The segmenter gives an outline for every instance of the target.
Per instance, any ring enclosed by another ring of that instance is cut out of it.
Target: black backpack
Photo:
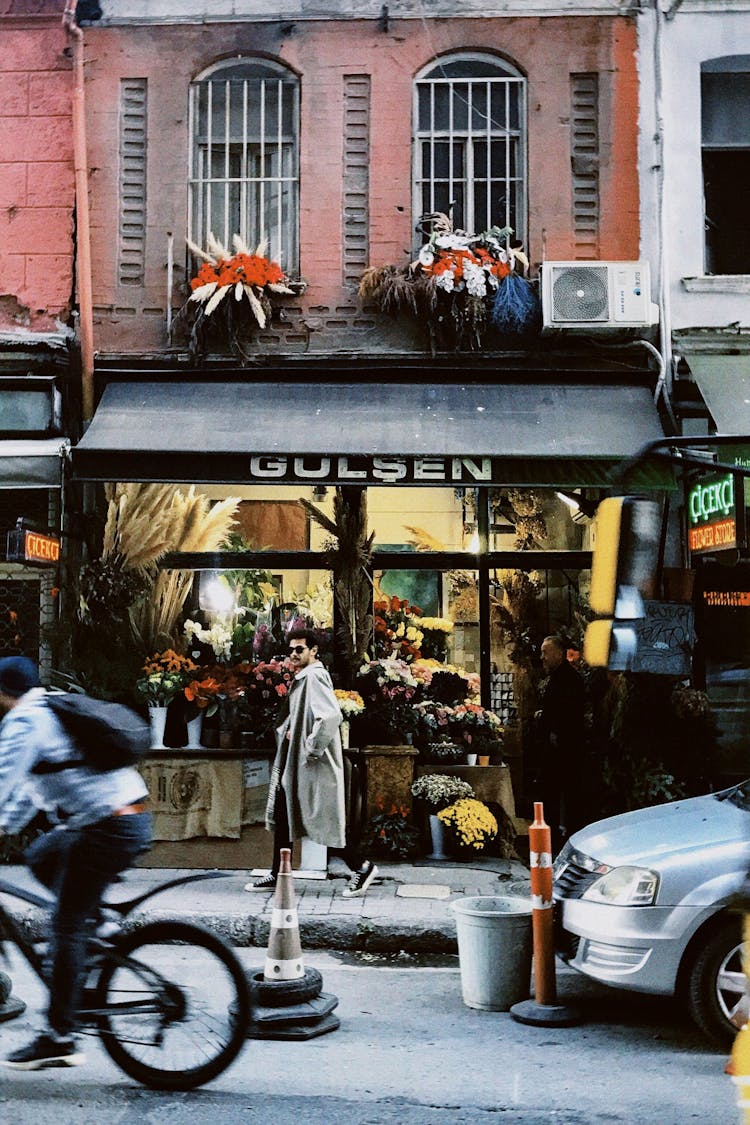
[[[117,703],[102,701],[81,693],[49,693],[46,698],[47,703],[82,756],[63,763],[40,763],[33,772],[52,772],[82,764],[94,770],[107,771],[135,765],[149,748],[151,739],[149,723],[129,708]]]

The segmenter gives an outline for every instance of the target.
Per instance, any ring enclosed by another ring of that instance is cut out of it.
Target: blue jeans
[[[149,848],[151,840],[151,814],[142,813],[106,818],[94,824],[77,829],[55,829],[33,843],[25,853],[26,863],[39,881],[53,891],[57,899],[51,921],[50,957],[51,961],[50,997],[48,1020],[50,1028],[59,1035],[69,1036],[75,1027],[82,979],[86,965],[86,945],[97,918],[99,905],[106,889],[120,873],[130,867],[137,856]]]

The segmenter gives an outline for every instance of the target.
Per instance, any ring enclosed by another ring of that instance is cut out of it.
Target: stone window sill
[[[682,278],[681,283],[686,292],[700,292],[742,294],[750,294],[750,274],[736,275],[707,275],[696,277]]]

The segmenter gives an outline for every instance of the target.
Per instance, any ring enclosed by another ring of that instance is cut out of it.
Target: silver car
[[[575,969],[605,984],[640,992],[684,997],[695,1021],[707,1035],[725,1046],[747,1018],[746,981],[741,962],[741,915],[729,907],[734,894],[750,885],[745,882],[750,866],[750,780],[722,792],[621,814],[592,824],[574,834],[564,846],[554,864],[554,890],[558,954]]]

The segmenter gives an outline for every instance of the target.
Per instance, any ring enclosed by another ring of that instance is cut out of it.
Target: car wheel
[[[747,980],[742,967],[742,940],[740,919],[727,919],[700,950],[691,968],[688,980],[687,997],[691,1016],[705,1034],[724,1048],[731,1043],[738,1029],[746,1022],[748,1014]]]

